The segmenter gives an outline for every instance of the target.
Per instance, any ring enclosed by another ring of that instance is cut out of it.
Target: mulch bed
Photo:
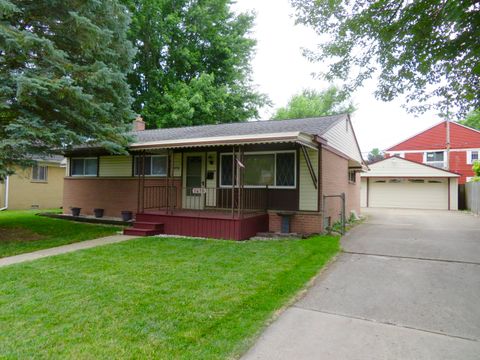
[[[0,227],[0,243],[13,242],[26,242],[40,240],[45,238],[45,236],[34,232],[28,229],[20,228]]]

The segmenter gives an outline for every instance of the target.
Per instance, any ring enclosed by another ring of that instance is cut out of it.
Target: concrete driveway
[[[319,276],[303,298],[283,313],[264,333],[253,348],[245,355],[244,359],[459,359],[480,359],[480,218],[460,212],[384,209],[368,209],[363,212],[368,218],[366,222],[356,227],[341,240],[344,251],[335,262]]]

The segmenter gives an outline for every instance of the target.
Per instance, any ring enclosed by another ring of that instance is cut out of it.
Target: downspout
[[[8,209],[9,195],[9,176],[6,176],[5,183],[5,206],[2,208],[0,208],[0,211],[4,211],[4,210]]]

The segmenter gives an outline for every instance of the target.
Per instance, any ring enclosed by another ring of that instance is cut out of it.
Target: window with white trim
[[[167,176],[167,167],[168,159],[167,155],[148,155],[144,157],[144,172],[145,176]],[[136,156],[134,166],[134,175],[139,175],[139,169],[141,168],[142,156]]]
[[[296,188],[296,151],[280,151],[278,152],[259,152],[245,153],[243,158],[244,172],[244,186],[249,187],[261,187],[268,186],[274,188]],[[233,161],[232,154],[221,154],[220,167],[220,186],[232,186]]]
[[[356,171],[354,170],[349,170],[348,173],[348,177],[349,183],[355,184],[356,182]]]
[[[48,168],[49,167],[36,164],[32,166],[32,181],[39,182],[47,182],[47,176]]]
[[[392,156],[396,156],[398,157],[405,158],[405,152],[395,152],[397,153],[393,153]]]
[[[441,168],[445,168],[445,152],[443,151],[437,151],[435,152],[426,152],[424,156],[424,163],[435,167]]]
[[[71,158],[71,176],[97,176],[98,166],[98,160],[95,156],[90,158]]]
[[[480,150],[471,150],[467,152],[467,164],[472,164],[476,161],[480,160],[479,158],[480,152]]]

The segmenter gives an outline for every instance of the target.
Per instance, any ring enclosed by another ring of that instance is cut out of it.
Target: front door
[[[183,192],[183,208],[200,210],[204,208],[205,200],[205,177],[204,154],[193,153],[191,154],[185,154],[184,163]]]

